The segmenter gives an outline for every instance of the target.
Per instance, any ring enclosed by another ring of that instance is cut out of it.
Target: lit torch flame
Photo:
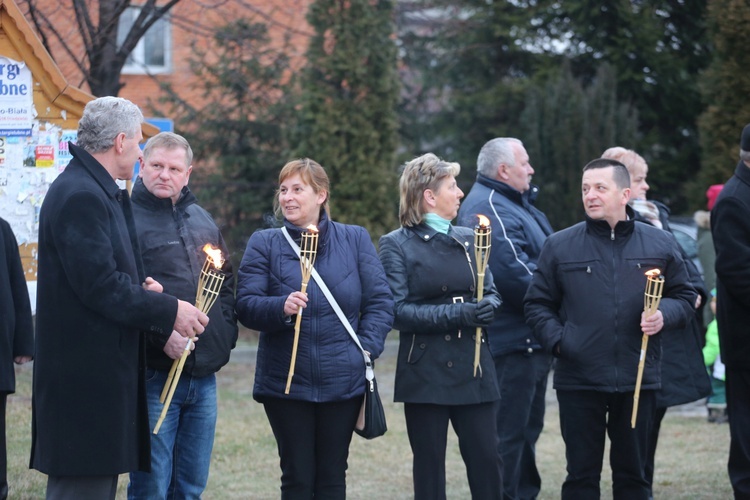
[[[314,233],[318,233],[319,231],[317,227],[315,225],[311,224],[306,227],[307,231]]]
[[[490,222],[488,218],[481,214],[478,214],[477,216],[479,220],[478,225],[479,228],[484,229],[490,226]]]
[[[662,272],[658,269],[652,269],[650,270],[645,272],[645,275],[649,277],[655,277],[660,275],[661,273]]]
[[[216,269],[221,269],[223,264],[224,260],[222,256],[221,250],[215,248],[209,244],[206,244],[203,248],[203,250],[214,265]]]

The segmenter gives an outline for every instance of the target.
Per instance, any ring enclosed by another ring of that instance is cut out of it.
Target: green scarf
[[[436,231],[447,235],[450,227],[450,220],[447,220],[434,213],[429,212],[424,214],[424,219],[425,223]]]

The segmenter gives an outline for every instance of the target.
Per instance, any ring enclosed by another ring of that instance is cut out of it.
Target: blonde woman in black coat
[[[501,301],[488,268],[483,284],[484,298],[476,303],[477,269],[474,260],[474,235],[472,229],[452,226],[463,194],[454,180],[460,169],[459,164],[446,162],[429,153],[406,163],[400,182],[400,220],[402,227],[380,238],[380,254],[395,301],[395,328],[401,331],[395,385],[395,401],[403,402],[408,434],[413,454],[413,478],[415,499],[445,499],[445,459],[448,423],[451,423],[458,437],[461,454],[466,465],[469,484],[473,498],[489,499],[502,497],[501,461],[498,452],[496,425],[496,410],[499,394],[493,361],[487,343],[482,341],[479,371],[474,375],[475,330],[490,324]]]

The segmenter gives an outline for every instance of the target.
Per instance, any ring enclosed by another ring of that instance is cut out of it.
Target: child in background
[[[704,362],[709,371],[711,377],[712,393],[707,399],[708,417],[708,421],[714,423],[725,423],[729,420],[726,408],[725,367],[721,360],[720,353],[718,330],[718,325],[715,317],[716,311],[716,288],[711,291],[712,301],[711,299],[710,306],[715,318],[708,325],[706,333],[706,341],[703,351]]]

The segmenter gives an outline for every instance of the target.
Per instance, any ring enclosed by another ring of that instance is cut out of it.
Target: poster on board
[[[33,91],[31,71],[24,62],[15,61],[0,55],[0,137],[28,136],[32,135],[32,124],[34,116],[33,109]]]

